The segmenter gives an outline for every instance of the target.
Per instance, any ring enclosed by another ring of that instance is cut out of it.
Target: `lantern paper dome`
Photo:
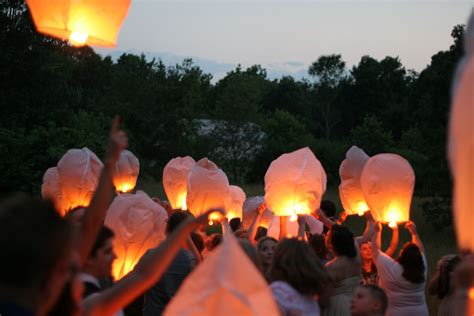
[[[345,212],[349,215],[357,214],[362,216],[369,208],[365,200],[360,183],[360,178],[364,167],[369,158],[369,156],[362,150],[356,146],[352,146],[346,154],[346,159],[340,164],[339,173],[341,179],[341,183],[339,186],[339,195]]]
[[[474,134],[472,123],[474,116],[474,11],[473,11],[464,36],[464,41],[465,55],[460,63],[457,74],[457,79],[454,83],[449,126],[448,155],[451,170],[453,177],[453,215],[456,228],[459,249],[474,252],[474,235],[472,227],[474,220]]]
[[[173,209],[187,210],[186,197],[187,199],[187,188],[188,176],[191,170],[195,165],[196,163],[193,158],[187,156],[185,157],[178,157],[173,159],[168,162],[163,171],[163,185],[167,198]]]
[[[81,149],[72,149],[68,150],[58,163],[57,168],[59,188],[63,208],[61,212],[63,215],[68,211],[77,207],[87,207],[90,203],[97,186],[103,165],[96,155],[86,147]]]
[[[264,201],[264,197],[260,196],[256,196],[254,197],[250,197],[245,200],[243,207],[243,225],[244,229],[248,229],[255,218],[258,214],[258,208]],[[260,226],[267,228],[269,227],[271,221],[274,216],[273,212],[266,207],[260,221]]]
[[[69,41],[72,45],[79,46],[85,45],[105,47],[115,47],[119,31],[123,21],[127,15],[131,0],[27,0],[36,28],[38,32]]]
[[[400,155],[384,153],[373,156],[367,162],[363,170],[361,178],[361,185],[364,196],[367,203],[375,220],[384,223],[389,223],[389,227],[394,227],[397,223],[409,221],[411,202],[415,181],[415,174],[410,164]]]
[[[229,186],[230,198],[229,203],[226,207],[226,217],[230,220],[234,218],[238,218],[242,219],[243,211],[243,205],[246,199],[246,195],[244,191],[239,187],[234,185]]]
[[[276,216],[274,216],[270,222],[267,232],[267,236],[272,237],[278,240],[279,240],[280,230],[280,217]],[[290,221],[288,220],[286,224],[287,238],[294,238],[298,236],[298,222],[296,221]]]
[[[230,191],[228,179],[224,172],[220,169],[211,161],[206,158],[203,158],[197,162],[195,166],[191,170],[188,177],[187,192],[187,197],[186,199],[188,210],[196,216],[196,217],[211,209],[224,209],[229,204],[230,196]],[[210,220],[217,219],[213,217],[211,213]]]
[[[66,210],[63,205],[61,194],[59,186],[59,176],[58,172],[57,167],[53,167],[48,169],[43,176],[43,183],[41,189],[41,193],[43,198],[52,200],[57,210],[64,216]]]
[[[114,242],[114,247],[117,257],[114,262],[113,267],[113,275],[116,279],[120,279],[132,270],[146,251],[159,245],[159,243],[165,239],[165,229],[168,216],[165,210],[158,204],[153,201],[145,192],[137,191],[137,194],[123,194],[116,197],[110,206],[105,219],[105,225],[114,231],[115,235]]]
[[[282,155],[272,162],[265,176],[265,204],[278,216],[292,216],[293,219],[297,214],[310,214],[320,206],[322,196],[326,189],[326,174],[321,164],[309,148],[305,147],[294,152]]]
[[[122,150],[119,158],[116,164],[113,176],[113,183],[116,190],[118,192],[124,193],[132,191],[135,188],[139,172],[139,160],[134,154],[127,150]]]
[[[252,316],[280,315],[279,308],[275,302],[270,288],[260,272],[244,252],[236,239],[232,234],[227,234],[224,238],[222,243],[186,278],[176,294],[167,306],[164,312],[164,316],[206,316],[210,315],[221,316],[229,315]]]

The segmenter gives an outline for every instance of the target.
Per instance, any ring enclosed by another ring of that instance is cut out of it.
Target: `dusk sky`
[[[438,51],[448,49],[452,41],[450,33],[455,24],[465,24],[474,5],[474,1],[322,1],[296,0],[289,1],[273,0],[208,1],[200,0],[172,1],[146,0],[132,0],[131,8],[122,28],[117,48],[96,50],[102,54],[118,55],[123,52],[144,53],[148,56],[161,57],[166,64],[180,63],[184,57],[192,57],[205,72],[212,73],[217,80],[240,63],[244,67],[259,63],[265,67],[273,78],[286,74],[301,78],[305,73],[309,64],[323,54],[339,53],[350,67],[357,63],[364,54],[380,59],[388,55],[398,56],[407,68],[421,71],[430,61],[430,57]]]

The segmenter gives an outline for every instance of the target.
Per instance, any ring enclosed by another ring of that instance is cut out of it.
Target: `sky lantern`
[[[361,177],[361,185],[364,196],[375,220],[384,223],[388,223],[390,227],[394,227],[399,223],[408,221],[410,217],[410,212],[411,202],[415,181],[415,174],[409,162],[399,155],[393,154],[385,153],[373,156],[367,162],[363,170]]]
[[[451,106],[451,112],[449,125],[448,156],[454,184],[453,187],[453,215],[456,228],[459,249],[474,252],[474,231],[472,227],[474,220],[474,133],[472,122],[474,115],[474,11],[473,11],[464,36],[464,43],[465,55],[461,60],[457,71],[453,88],[453,96]],[[472,298],[474,301],[474,294]]]
[[[178,157],[170,160],[163,170],[163,186],[169,202],[173,209],[187,210],[186,197],[187,199],[187,190],[188,176],[191,170],[195,165],[196,163],[192,157],[187,156],[185,157]]]
[[[298,214],[310,214],[320,206],[321,199],[326,189],[326,174],[321,164],[309,148],[305,147],[294,152],[282,155],[272,162],[265,175],[265,204],[278,216],[290,216],[290,221],[296,221]]]
[[[77,207],[88,207],[98,184],[103,165],[97,156],[87,148],[81,149],[72,149],[68,150],[58,163],[57,168],[59,185],[59,189],[62,200],[63,209],[61,213],[64,214],[68,211]]]
[[[264,197],[260,196],[253,196],[255,197],[250,197],[246,199],[243,205],[243,221],[242,221],[244,229],[248,229],[254,219],[258,213],[257,211],[259,206],[264,202]],[[260,226],[267,228],[269,227],[271,221],[274,216],[273,212],[266,207],[260,221]]]
[[[235,237],[231,234],[226,234],[221,244],[187,277],[164,311],[164,316],[206,316],[211,315],[222,316],[226,315],[255,316],[280,315],[279,308],[275,302],[271,291],[262,274],[244,252]]]
[[[357,214],[361,216],[369,209],[363,194],[360,182],[360,178],[364,167],[369,158],[369,156],[362,150],[356,146],[353,146],[347,151],[345,160],[340,164],[339,173],[341,179],[341,183],[339,186],[339,195],[345,212],[349,215]]]
[[[197,162],[195,166],[191,170],[188,177],[187,192],[187,199],[186,199],[188,210],[196,216],[196,217],[211,209],[225,209],[228,204],[229,206],[230,192],[228,179],[226,175],[222,170],[218,168],[216,164],[206,158],[203,158]],[[211,213],[209,217],[210,221],[220,219],[221,215],[218,213]]]
[[[48,169],[43,176],[43,182],[41,188],[41,193],[43,198],[52,200],[57,210],[64,216],[66,212],[66,210],[63,205],[61,194],[59,186],[59,176],[58,172],[57,167],[53,167]]]
[[[104,47],[115,47],[119,31],[123,21],[127,15],[131,0],[27,0],[36,28],[39,32],[54,37],[69,41],[73,46],[81,46],[86,45]]]
[[[126,193],[131,191],[135,188],[139,172],[139,160],[134,154],[127,150],[122,150],[118,161],[117,161],[113,176],[113,183],[115,188],[117,192],[122,193]]]
[[[234,185],[229,186],[230,192],[230,198],[229,203],[226,207],[226,217],[230,220],[234,218],[238,218],[242,219],[243,213],[243,205],[246,199],[246,195],[244,191],[239,187]]]
[[[110,206],[105,219],[105,225],[114,231],[115,235],[114,242],[114,247],[117,257],[113,264],[113,275],[116,280],[121,278],[130,272],[147,250],[156,247],[159,243],[165,239],[165,233],[166,223],[168,216],[165,210],[158,204],[153,201],[145,192],[137,191],[136,194],[121,194],[116,197]]]

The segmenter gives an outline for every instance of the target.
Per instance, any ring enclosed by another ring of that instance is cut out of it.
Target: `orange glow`
[[[268,208],[273,211],[276,216],[289,216],[303,214],[310,214],[320,206],[321,199],[326,189],[326,174],[321,164],[309,148],[306,147],[290,153],[282,155],[272,162],[265,175],[265,203]]]
[[[363,169],[361,179],[361,184],[365,199],[370,209],[375,220],[384,223],[388,223],[390,227],[394,227],[398,223],[407,222],[410,218],[410,212],[411,202],[415,181],[415,176],[413,170],[408,162],[400,156],[393,154],[381,154],[371,157]]]
[[[472,286],[468,291],[468,296],[470,300],[474,300],[474,289]]]
[[[124,193],[131,192],[135,188],[138,177],[139,171],[139,160],[134,154],[127,150],[122,150],[118,161],[117,161],[113,176],[113,182],[115,189],[118,193]]]
[[[127,15],[131,0],[46,0],[27,0],[36,28],[39,32],[54,37],[69,41],[73,46],[81,46],[85,45],[105,47],[115,47],[119,31],[123,21]]]
[[[228,220],[230,220],[234,218],[238,218],[242,219],[243,215],[243,205],[246,199],[246,195],[244,191],[239,187],[234,185],[230,185],[232,186],[229,186],[230,197],[227,205],[226,206],[226,216]]]
[[[298,218],[299,217],[295,214],[292,214],[289,219],[291,222],[296,222]]]
[[[191,170],[195,165],[196,163],[193,158],[188,156],[184,157],[178,157],[170,160],[163,170],[163,187],[169,202],[173,209],[187,210],[187,188],[188,176]]]

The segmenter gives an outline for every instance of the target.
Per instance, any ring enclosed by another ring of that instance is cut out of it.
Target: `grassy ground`
[[[446,254],[456,252],[454,233],[452,227],[448,227],[442,232],[437,231],[425,222],[419,200],[414,198],[411,214],[411,219],[416,223],[418,231],[426,250],[427,259],[429,267],[428,276],[428,281],[436,268],[436,263],[439,258]],[[152,196],[157,196],[161,198],[166,198],[161,182],[146,180],[139,184],[141,190],[142,189]],[[365,226],[365,220],[356,216],[351,216],[346,220],[346,225],[357,235],[362,234]],[[263,195],[265,190],[262,185],[249,184],[242,187],[248,196]],[[329,188],[323,199],[329,199],[335,202],[338,206],[338,210],[342,210],[339,200],[337,188]],[[426,298],[430,311],[430,315],[437,315],[438,298],[432,297],[427,294]],[[410,236],[406,230],[402,228],[400,230],[400,239],[399,248],[404,242],[409,241]],[[384,226],[383,237],[383,246],[385,250],[390,240],[390,233],[388,228]]]

